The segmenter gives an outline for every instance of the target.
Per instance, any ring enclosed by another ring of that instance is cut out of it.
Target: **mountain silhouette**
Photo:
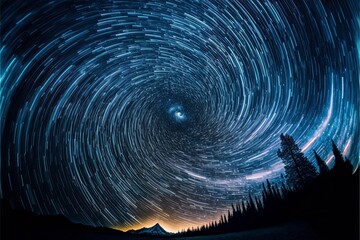
[[[105,227],[95,227],[72,222],[63,215],[40,215],[24,210],[14,209],[13,210],[8,201],[1,199],[0,219],[1,224],[0,239],[5,240],[10,239],[23,240],[45,240],[49,239],[58,240],[68,240],[79,239],[96,240],[100,239],[115,240],[119,240],[123,239],[130,240],[150,239],[146,236],[140,236]]]
[[[127,231],[127,233],[138,234],[146,235],[157,236],[169,236],[173,234],[164,230],[159,223],[157,223],[153,226],[148,228],[144,227],[140,229],[136,230],[131,230]]]

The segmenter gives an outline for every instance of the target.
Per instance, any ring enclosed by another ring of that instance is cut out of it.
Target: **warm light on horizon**
[[[188,222],[183,224],[173,223],[169,221],[167,222],[163,220],[157,220],[151,219],[147,220],[142,223],[140,223],[130,226],[115,226],[111,227],[112,229],[119,230],[125,232],[131,230],[136,230],[140,229],[144,227],[148,228],[153,226],[157,223],[158,223],[163,227],[165,231],[173,233],[181,232],[182,230],[186,230],[189,228],[195,228],[200,227],[213,221],[218,221],[220,217],[220,214],[219,217],[215,217],[212,219],[196,224],[192,224]]]

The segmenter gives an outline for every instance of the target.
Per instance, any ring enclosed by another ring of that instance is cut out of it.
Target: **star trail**
[[[235,203],[259,192],[263,180],[282,181],[283,165],[275,153],[280,146],[279,134],[284,133],[291,134],[311,161],[313,148],[332,166],[331,138],[356,167],[359,161],[359,60],[360,56],[359,5],[356,1],[278,1],[272,0],[250,1],[176,1],[7,1],[1,2],[1,74],[0,78],[1,144],[1,197],[8,199],[14,207],[26,209],[42,214],[63,214],[73,221],[98,226],[105,226],[123,229],[158,222],[173,231],[215,220]]]

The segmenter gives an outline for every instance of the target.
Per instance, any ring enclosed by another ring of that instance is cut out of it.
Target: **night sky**
[[[232,204],[259,193],[261,183],[267,179],[276,182],[282,182],[283,164],[275,153],[280,147],[280,133],[292,135],[310,161],[314,162],[313,149],[332,167],[331,138],[335,141],[339,148],[356,166],[359,162],[359,87],[360,30],[359,3],[355,1],[329,1],[312,0],[300,1],[250,0],[234,1],[25,1],[1,1],[1,70],[0,83],[1,177],[1,197],[9,200],[13,207],[26,209],[40,214],[63,214],[73,221],[86,224],[124,229],[151,225],[159,222],[166,230],[173,231],[218,219]]]

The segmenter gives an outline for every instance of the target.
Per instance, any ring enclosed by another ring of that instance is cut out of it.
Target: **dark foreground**
[[[181,240],[241,240],[301,240],[309,240],[330,239],[323,233],[319,232],[310,225],[306,223],[299,223],[290,223],[273,227],[260,229],[251,230],[240,232],[209,236],[203,236],[184,238],[175,238]]]
[[[48,239],[80,239],[89,240],[96,239],[109,240],[134,239],[143,240],[147,239],[151,240],[160,239],[195,240],[217,240],[233,240],[237,239],[242,240],[271,240],[275,239],[280,240],[323,240],[333,239],[334,235],[331,233],[337,229],[325,228],[319,228],[315,225],[304,221],[300,221],[288,223],[271,227],[218,235],[206,236],[170,238],[166,238],[143,236],[134,235],[127,233],[106,228],[101,228],[82,225],[73,223],[63,216],[41,216],[30,212],[19,210],[14,210],[2,201],[1,206],[1,240],[14,239],[35,239],[39,240]],[[345,233],[341,239],[353,239]]]

